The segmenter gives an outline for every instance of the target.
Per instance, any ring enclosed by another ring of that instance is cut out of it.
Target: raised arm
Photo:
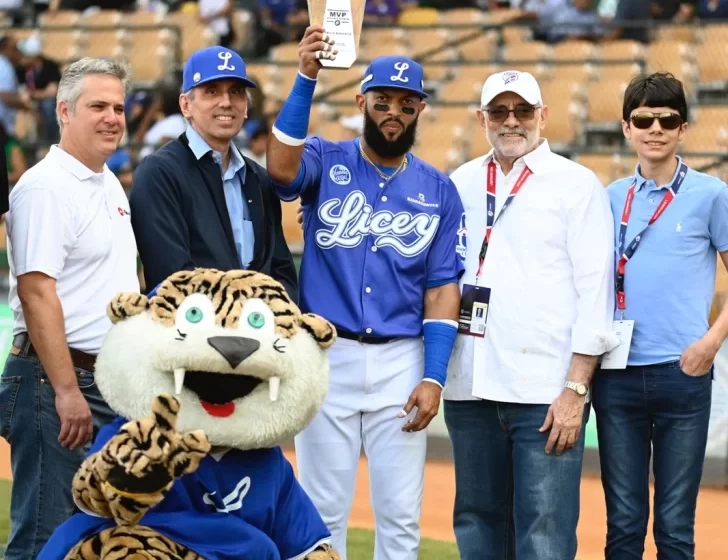
[[[296,198],[301,192],[306,172],[306,163],[302,161],[308,131],[311,106],[320,68],[320,58],[334,59],[336,51],[332,46],[334,41],[324,33],[323,27],[313,26],[307,29],[300,43],[299,50],[299,67],[297,76],[292,89],[275,122],[267,146],[267,170],[272,180],[280,185],[289,187],[291,191],[290,200]]]

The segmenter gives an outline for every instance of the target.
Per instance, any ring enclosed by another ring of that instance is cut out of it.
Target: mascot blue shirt
[[[152,528],[210,560],[285,560],[302,558],[331,536],[313,505],[296,480],[292,469],[280,447],[247,451],[231,449],[218,455],[210,454],[202,460],[198,470],[177,480],[162,502],[144,516],[144,525]],[[113,520],[79,512],[58,528],[40,554],[37,560],[60,560],[80,541],[115,525]],[[119,417],[114,422],[102,428],[89,455],[99,451],[119,430],[127,420]]]

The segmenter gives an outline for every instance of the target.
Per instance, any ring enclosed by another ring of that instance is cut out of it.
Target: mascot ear
[[[118,293],[107,306],[107,315],[113,324],[132,316],[140,314],[148,310],[150,306],[148,298],[144,295],[136,293]]]
[[[318,315],[311,313],[306,313],[301,315],[300,319],[301,327],[308,331],[322,349],[326,349],[333,345],[336,340],[336,329],[329,321]]]

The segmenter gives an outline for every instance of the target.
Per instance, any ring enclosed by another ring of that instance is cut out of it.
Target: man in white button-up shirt
[[[460,328],[443,395],[445,419],[453,445],[456,479],[454,530],[463,560],[516,557],[520,560],[573,560],[577,552],[576,532],[585,425],[589,416],[588,387],[599,357],[617,344],[610,327],[613,313],[613,223],[608,197],[593,172],[550,151],[547,140],[539,137],[549,115],[536,80],[530,74],[510,71],[492,75],[484,84],[478,118],[494,150],[462,166],[451,175],[465,206],[468,239],[465,273],[460,282],[462,297]]]
[[[118,146],[125,128],[124,103],[128,81],[126,68],[118,63],[97,59],[83,59],[69,66],[60,81],[57,97],[57,113],[61,131],[60,144],[52,146],[47,156],[24,174],[11,192],[7,222],[10,276],[9,304],[14,314],[14,340],[0,380],[0,435],[10,443],[13,480],[10,535],[5,555],[6,560],[36,558],[53,530],[74,512],[70,483],[96,430],[115,417],[94,383],[94,359],[111,324],[106,314],[106,306],[118,291],[139,291],[136,262],[136,244],[130,221],[129,206],[123,188],[105,163]]]

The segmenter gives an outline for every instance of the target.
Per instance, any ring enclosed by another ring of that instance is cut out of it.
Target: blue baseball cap
[[[364,94],[371,89],[380,88],[395,88],[410,91],[422,98],[428,97],[424,90],[424,71],[420,64],[404,56],[383,56],[375,59],[369,65],[361,82],[361,93]]]
[[[256,89],[257,85],[247,77],[245,63],[240,55],[236,52],[221,46],[213,46],[194,52],[188,59],[184,67],[182,88],[184,93],[195,87],[214,80],[223,79],[238,79],[247,87]]]

